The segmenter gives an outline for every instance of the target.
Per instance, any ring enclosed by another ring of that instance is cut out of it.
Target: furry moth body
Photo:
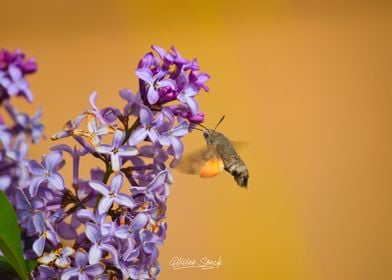
[[[244,162],[240,157],[236,151],[233,145],[229,139],[221,133],[211,129],[207,129],[202,133],[205,139],[209,148],[208,150],[214,152],[207,153],[207,157],[215,158],[214,151],[218,157],[222,160],[224,169],[233,176],[238,185],[242,187],[247,187],[248,180],[249,174],[248,170]]]
[[[207,147],[195,152],[188,154],[182,158],[180,163],[177,165],[176,169],[182,172],[190,174],[198,174],[202,177],[212,177],[218,175],[224,170],[225,170],[232,175],[239,186],[243,187],[247,187],[249,175],[248,169],[243,161],[238,154],[232,142],[223,134],[215,130],[225,117],[223,116],[214,129],[209,129],[200,124],[198,125],[204,128],[203,135],[207,145]],[[201,129],[195,128],[195,129],[199,130]]]

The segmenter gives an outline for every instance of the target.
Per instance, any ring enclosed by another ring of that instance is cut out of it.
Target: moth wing
[[[249,142],[241,141],[231,141],[231,142],[233,146],[236,150],[241,150],[248,145],[249,145]]]
[[[175,168],[177,170],[183,173],[190,174],[197,174],[203,177],[211,177],[216,175],[220,173],[223,169],[223,163],[218,154],[215,146],[208,146],[185,154],[179,163]]]
[[[213,177],[219,174],[223,171],[224,167],[224,164],[221,158],[219,157],[215,157],[214,155],[214,157],[207,161],[201,168],[199,173],[200,177],[206,178]]]

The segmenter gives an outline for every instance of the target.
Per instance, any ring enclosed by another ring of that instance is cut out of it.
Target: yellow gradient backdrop
[[[117,90],[127,87],[137,90],[137,81],[133,72],[139,58],[147,52],[152,43],[168,49],[173,43],[186,58],[198,57],[202,70],[211,74],[210,93],[199,96],[201,110],[206,113],[206,125],[213,126],[223,113],[228,116],[219,129],[232,139],[249,143],[240,153],[248,165],[251,177],[248,191],[238,188],[228,173],[208,180],[176,173],[168,203],[168,235],[160,256],[162,271],[159,279],[200,279],[207,280],[240,279],[325,280],[392,279],[390,261],[392,257],[391,191],[392,49],[392,10],[387,1],[357,1],[353,5],[339,1],[325,1],[316,5],[306,1],[73,1],[1,1],[0,32],[1,47],[12,49],[19,47],[39,61],[39,72],[30,79],[35,96],[34,106],[43,105],[47,136],[58,131],[65,122],[88,108],[88,96],[94,90],[99,91],[98,106],[122,105]],[[173,271],[168,264],[174,256],[222,258],[224,264],[219,269],[203,271],[198,269]],[[193,133],[185,139],[187,150],[204,145],[201,134]],[[45,140],[31,151],[31,156],[37,158],[55,143]],[[98,163],[92,160],[84,163],[82,175],[88,175],[88,168]]]

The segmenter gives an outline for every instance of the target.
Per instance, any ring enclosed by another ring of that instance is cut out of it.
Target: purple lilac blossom
[[[26,75],[33,73],[37,70],[37,66],[34,58],[25,59],[25,55],[22,51],[18,50],[11,52],[4,49],[0,51],[0,103],[4,100],[9,98],[13,96],[23,96],[31,103],[33,99],[32,93],[29,87],[29,84],[26,78]]]
[[[182,137],[189,133],[195,124],[203,122],[204,117],[195,98],[201,90],[209,91],[205,84],[210,75],[201,72],[197,60],[187,60],[173,47],[168,51],[153,45],[155,53],[149,52],[139,62],[135,73],[139,80],[139,90],[135,93],[127,89],[120,90],[120,96],[125,103],[122,109],[108,106],[101,109],[96,105],[97,93],[93,92],[89,99],[91,107],[66,124],[61,131],[54,134],[50,139],[55,140],[70,137],[77,144],[72,148],[64,144],[53,146],[50,153],[44,156],[41,163],[27,159],[27,139],[36,142],[42,137],[41,110],[33,118],[19,112],[8,102],[11,96],[21,95],[31,100],[30,92],[23,80],[26,75],[35,71],[35,65],[32,60],[24,61],[24,55],[0,52],[0,102],[16,125],[8,126],[0,115],[0,141],[2,150],[0,154],[0,189],[5,190],[14,204],[25,239],[24,246],[25,256],[31,259],[38,259],[39,264],[32,272],[33,279],[114,279],[156,279],[160,271],[159,261],[159,246],[163,244],[166,237],[166,203],[173,180],[168,161],[176,162],[181,159],[183,151]],[[80,171],[80,164],[89,155],[97,159],[98,167],[92,166],[90,176],[83,176]],[[72,165],[72,181],[68,184],[63,178],[61,169],[64,164],[63,151],[65,158],[70,157]],[[61,242],[63,238],[74,244],[70,247],[64,247]],[[16,170],[24,169],[24,175],[20,172],[9,172],[8,163]]]

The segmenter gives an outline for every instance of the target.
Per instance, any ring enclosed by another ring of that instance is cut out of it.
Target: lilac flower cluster
[[[33,99],[33,96],[30,90],[29,85],[25,77],[29,74],[37,71],[37,65],[33,57],[27,60],[26,60],[25,55],[21,50],[17,50],[13,52],[10,52],[6,50],[1,50],[0,53],[0,103],[5,99],[9,99],[10,97],[18,95],[23,96],[31,103]]]
[[[168,165],[169,158],[174,163],[181,159],[183,148],[182,137],[192,130],[192,124],[204,122],[204,115],[199,110],[195,97],[201,89],[208,90],[205,83],[209,78],[207,74],[199,72],[197,60],[190,61],[183,58],[174,47],[168,52],[157,46],[152,46],[156,53],[149,52],[141,59],[135,72],[139,79],[139,90],[136,94],[127,89],[120,90],[120,95],[125,104],[123,108],[106,107],[101,110],[96,103],[97,93],[90,95],[91,108],[65,124],[64,129],[53,135],[52,140],[70,137],[78,143],[73,147],[63,144],[52,147],[50,153],[44,156],[40,163],[34,160],[23,163],[24,170],[28,170],[20,183],[15,183],[9,196],[15,206],[23,233],[25,256],[30,259],[38,258],[39,266],[31,273],[34,279],[116,279],[156,279],[160,269],[158,261],[159,251],[157,246],[162,245],[166,237],[166,203],[169,193],[169,185],[174,181]],[[81,159],[94,156],[103,166],[92,168],[88,179],[79,175]],[[72,183],[66,183],[60,171],[65,162],[64,153],[72,158]],[[38,128],[35,118],[29,120],[29,128],[32,136],[33,127]],[[0,178],[1,183],[14,182],[14,178],[6,179]],[[5,135],[0,129],[0,140],[6,144]],[[23,139],[19,145],[26,145]],[[7,92],[5,96],[14,96]],[[23,161],[17,158],[18,164]]]
[[[19,111],[12,103],[11,97],[22,95],[30,101],[32,100],[32,95],[25,77],[27,74],[35,72],[37,68],[33,59],[25,60],[25,56],[19,49],[12,53],[2,49],[0,52],[0,190],[5,191],[9,194],[13,193],[17,186],[22,185],[27,182],[29,177],[27,156],[28,148],[28,141],[35,143],[42,137],[43,127],[40,122],[41,114],[41,110],[38,110],[36,114],[32,117]]]

